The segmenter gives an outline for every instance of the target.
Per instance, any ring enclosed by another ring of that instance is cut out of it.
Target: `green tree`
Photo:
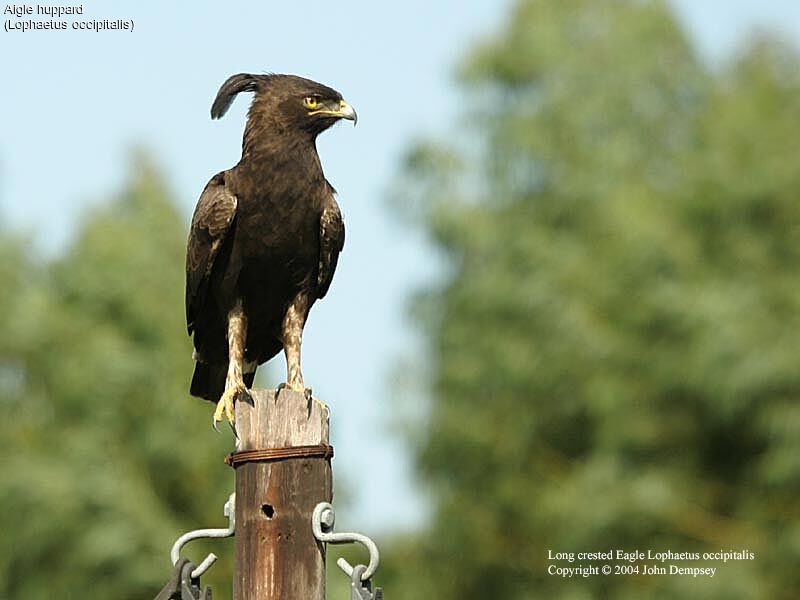
[[[231,447],[231,437],[210,432],[210,405],[188,398],[187,388],[191,370],[191,347],[183,325],[183,262],[187,219],[177,212],[159,173],[146,158],[137,154],[132,162],[131,175],[120,196],[97,207],[86,219],[64,256],[49,262],[25,254],[24,244],[9,240],[0,245],[0,275],[5,285],[0,291],[0,400],[5,411],[0,426],[0,441],[5,449],[0,464],[0,598],[46,599],[51,597],[137,599],[152,597],[171,573],[167,555],[174,539],[185,530],[225,523],[221,508],[232,488],[232,475],[221,459]],[[216,597],[225,598],[230,590],[230,566],[222,562],[209,573]],[[188,549],[196,561],[204,556],[198,547]]]
[[[460,72],[472,124],[457,146],[425,141],[410,151],[401,183],[415,216],[448,258],[448,278],[416,301],[416,313],[428,337],[427,358],[431,366],[430,412],[414,423],[418,470],[434,501],[430,528],[416,537],[396,542],[388,587],[396,597],[479,598],[794,598],[799,587],[800,519],[796,501],[800,490],[800,337],[800,244],[800,172],[794,154],[800,134],[800,60],[794,49],[766,36],[753,42],[731,65],[718,71],[703,67],[665,3],[634,0],[519,0],[504,29],[471,52]],[[750,550],[756,560],[692,565],[719,567],[714,578],[639,576],[561,579],[547,574],[548,551],[606,551],[610,548],[689,552]]]

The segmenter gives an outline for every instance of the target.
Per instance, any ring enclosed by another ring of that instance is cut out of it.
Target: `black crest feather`
[[[212,105],[211,110],[211,115],[212,119],[219,119],[226,113],[238,93],[247,92],[254,92],[259,90],[259,78],[255,75],[242,73],[231,76],[222,84]]]

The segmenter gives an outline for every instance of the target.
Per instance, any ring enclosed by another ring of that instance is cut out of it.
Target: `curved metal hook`
[[[315,508],[312,515],[312,528],[315,538],[322,542],[334,544],[353,543],[360,543],[369,551],[369,564],[361,577],[361,581],[366,581],[372,577],[379,565],[379,551],[375,542],[365,535],[353,532],[331,533],[335,520],[335,514],[331,503],[324,502],[318,504]],[[353,568],[343,557],[336,562],[339,566],[348,576],[352,577]]]
[[[180,536],[173,545],[170,554],[171,560],[174,566],[180,558],[181,550],[184,545],[190,541],[201,538],[221,538],[233,536],[235,532],[235,492],[229,496],[224,506],[224,514],[229,520],[229,526],[225,529],[220,528],[212,529],[201,529],[188,532]],[[218,558],[214,553],[210,553],[191,573],[191,578],[197,578],[204,574]]]

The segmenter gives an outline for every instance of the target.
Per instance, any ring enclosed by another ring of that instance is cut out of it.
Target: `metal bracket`
[[[383,591],[381,587],[376,588],[373,595],[370,579],[362,580],[362,576],[366,571],[367,567],[363,565],[358,565],[353,568],[351,576],[351,582],[350,586],[351,590],[351,600],[383,600]]]
[[[182,570],[181,579],[181,600],[212,600],[212,592],[210,587],[206,586],[201,591],[199,579],[188,572],[191,568],[191,563],[187,563]]]
[[[369,564],[361,575],[361,581],[367,581],[372,577],[379,565],[379,551],[375,542],[365,535],[353,532],[336,533],[332,532],[335,521],[335,515],[332,505],[326,502],[317,504],[312,514],[312,528],[315,538],[321,542],[334,544],[361,543],[369,552]],[[338,566],[351,578],[355,569],[343,557],[337,561]]]
[[[212,600],[212,593],[211,588],[206,585],[202,590],[199,578],[192,578],[191,573],[196,567],[186,558],[181,558],[173,568],[173,574],[171,578],[157,595],[154,600]]]
[[[227,528],[206,529],[201,529],[188,532],[180,536],[173,545],[170,554],[171,560],[174,566],[180,558],[182,547],[187,543],[193,540],[201,538],[223,538],[235,535],[235,492],[229,496],[224,506],[224,514],[229,520],[229,524]],[[210,567],[218,558],[214,553],[210,553],[191,573],[191,578],[196,579],[206,572]]]

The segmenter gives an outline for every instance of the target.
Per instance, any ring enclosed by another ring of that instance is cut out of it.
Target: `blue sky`
[[[376,531],[412,526],[423,518],[425,502],[416,490],[396,417],[423,406],[424,398],[410,394],[395,395],[390,388],[399,360],[416,352],[415,336],[403,316],[408,296],[436,274],[435,256],[420,235],[406,228],[385,202],[401,155],[413,140],[446,132],[459,116],[461,100],[451,77],[452,69],[471,42],[501,25],[510,0],[367,2],[148,2],[121,0],[111,3],[92,0],[83,3],[86,18],[134,19],[134,32],[0,32],[3,90],[0,96],[0,223],[33,232],[38,248],[51,254],[64,246],[81,214],[116,191],[124,180],[127,149],[139,143],[154,152],[187,219],[207,178],[238,161],[247,97],[240,98],[222,121],[212,123],[207,112],[220,83],[232,73],[274,71],[302,74],[337,88],[358,109],[359,127],[338,126],[320,137],[319,149],[327,176],[337,189],[347,225],[347,243],[330,295],[313,309],[304,344],[304,375],[316,394],[331,405],[337,483],[347,493],[349,510],[340,516],[340,526]],[[719,62],[754,27],[770,27],[800,41],[800,3],[789,0],[676,0],[672,2],[706,58]],[[282,380],[284,365],[277,359],[271,379]],[[229,492],[222,489],[214,502],[222,502]],[[211,410],[206,403],[198,403],[198,410]]]

